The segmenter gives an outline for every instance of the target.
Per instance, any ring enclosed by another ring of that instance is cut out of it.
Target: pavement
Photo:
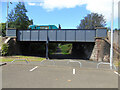
[[[115,72],[114,70],[110,70],[108,65],[101,65],[99,69],[96,68],[97,62],[90,61],[78,60],[82,63],[82,67],[80,67],[80,64],[76,62],[72,63],[71,61],[68,65],[67,63],[69,60],[70,59],[60,60],[54,59],[54,61],[43,61],[41,65],[40,62],[31,62],[28,64],[25,62],[17,62],[9,63],[6,65],[2,66],[2,87],[5,88],[118,88],[118,76]]]

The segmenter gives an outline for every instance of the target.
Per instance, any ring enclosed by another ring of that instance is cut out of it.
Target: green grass
[[[66,45],[61,45],[58,47],[62,49],[61,50],[62,54],[70,54],[70,50],[72,49],[72,44],[64,44]]]
[[[119,59],[118,66],[118,71],[120,75],[120,61]]]
[[[115,61],[114,60],[114,64],[117,68],[118,66],[118,71],[120,75],[120,59]]]
[[[0,60],[2,62],[10,62],[16,59],[25,59],[31,62],[32,61],[41,61],[46,59],[44,58],[32,56],[5,56],[7,57],[2,57]]]

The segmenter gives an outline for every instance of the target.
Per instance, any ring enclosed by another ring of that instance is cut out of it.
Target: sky
[[[111,27],[111,22],[112,4],[112,0],[8,0],[11,1],[12,3],[13,4],[9,4],[9,12],[13,9],[18,2],[19,1],[24,1],[25,3],[26,9],[28,10],[27,14],[29,18],[29,19],[33,19],[34,26],[35,25],[46,25],[50,24],[58,26],[58,24],[61,24],[62,29],[76,29],[76,27],[80,24],[80,20],[84,18],[88,14],[92,13],[92,12],[104,15],[107,22],[106,28],[107,27]],[[2,17],[0,17],[0,21],[2,22],[6,22],[7,10],[7,4],[6,2],[7,0],[0,0],[2,2],[0,2],[2,6]],[[118,1],[120,1],[120,0],[114,0],[114,28],[118,28]]]

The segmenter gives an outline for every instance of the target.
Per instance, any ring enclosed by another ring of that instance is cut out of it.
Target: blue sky
[[[63,30],[64,29],[75,29],[77,25],[81,24],[80,23],[81,18],[82,19],[88,14],[92,12],[98,11],[96,10],[95,10],[90,7],[90,3],[86,4],[84,4],[76,5],[76,3],[72,4],[65,4],[61,3],[57,5],[57,2],[55,2],[56,4],[56,6],[48,2],[47,3],[43,2],[42,4],[38,2],[25,2],[25,5],[28,11],[27,14],[31,20],[32,18],[35,25],[52,24],[58,26],[58,24],[61,24]],[[2,22],[6,22],[7,4],[6,2],[2,2]],[[105,11],[105,14],[103,11],[105,10],[101,11],[102,15],[103,13],[107,19],[107,26],[105,27],[110,27],[110,21],[111,19],[109,15],[108,14],[108,18]],[[115,12],[114,28],[118,28],[118,18]],[[9,12],[14,8],[17,3],[18,2],[13,2],[13,4],[10,4],[9,8]],[[110,11],[107,9],[109,7],[106,7],[106,10]],[[101,12],[96,12],[99,13]]]

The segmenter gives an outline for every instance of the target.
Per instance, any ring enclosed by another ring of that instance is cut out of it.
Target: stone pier
[[[104,40],[106,39],[100,38],[96,38],[94,47],[91,55],[90,60],[97,61],[109,61],[110,51],[110,44],[106,41]]]

